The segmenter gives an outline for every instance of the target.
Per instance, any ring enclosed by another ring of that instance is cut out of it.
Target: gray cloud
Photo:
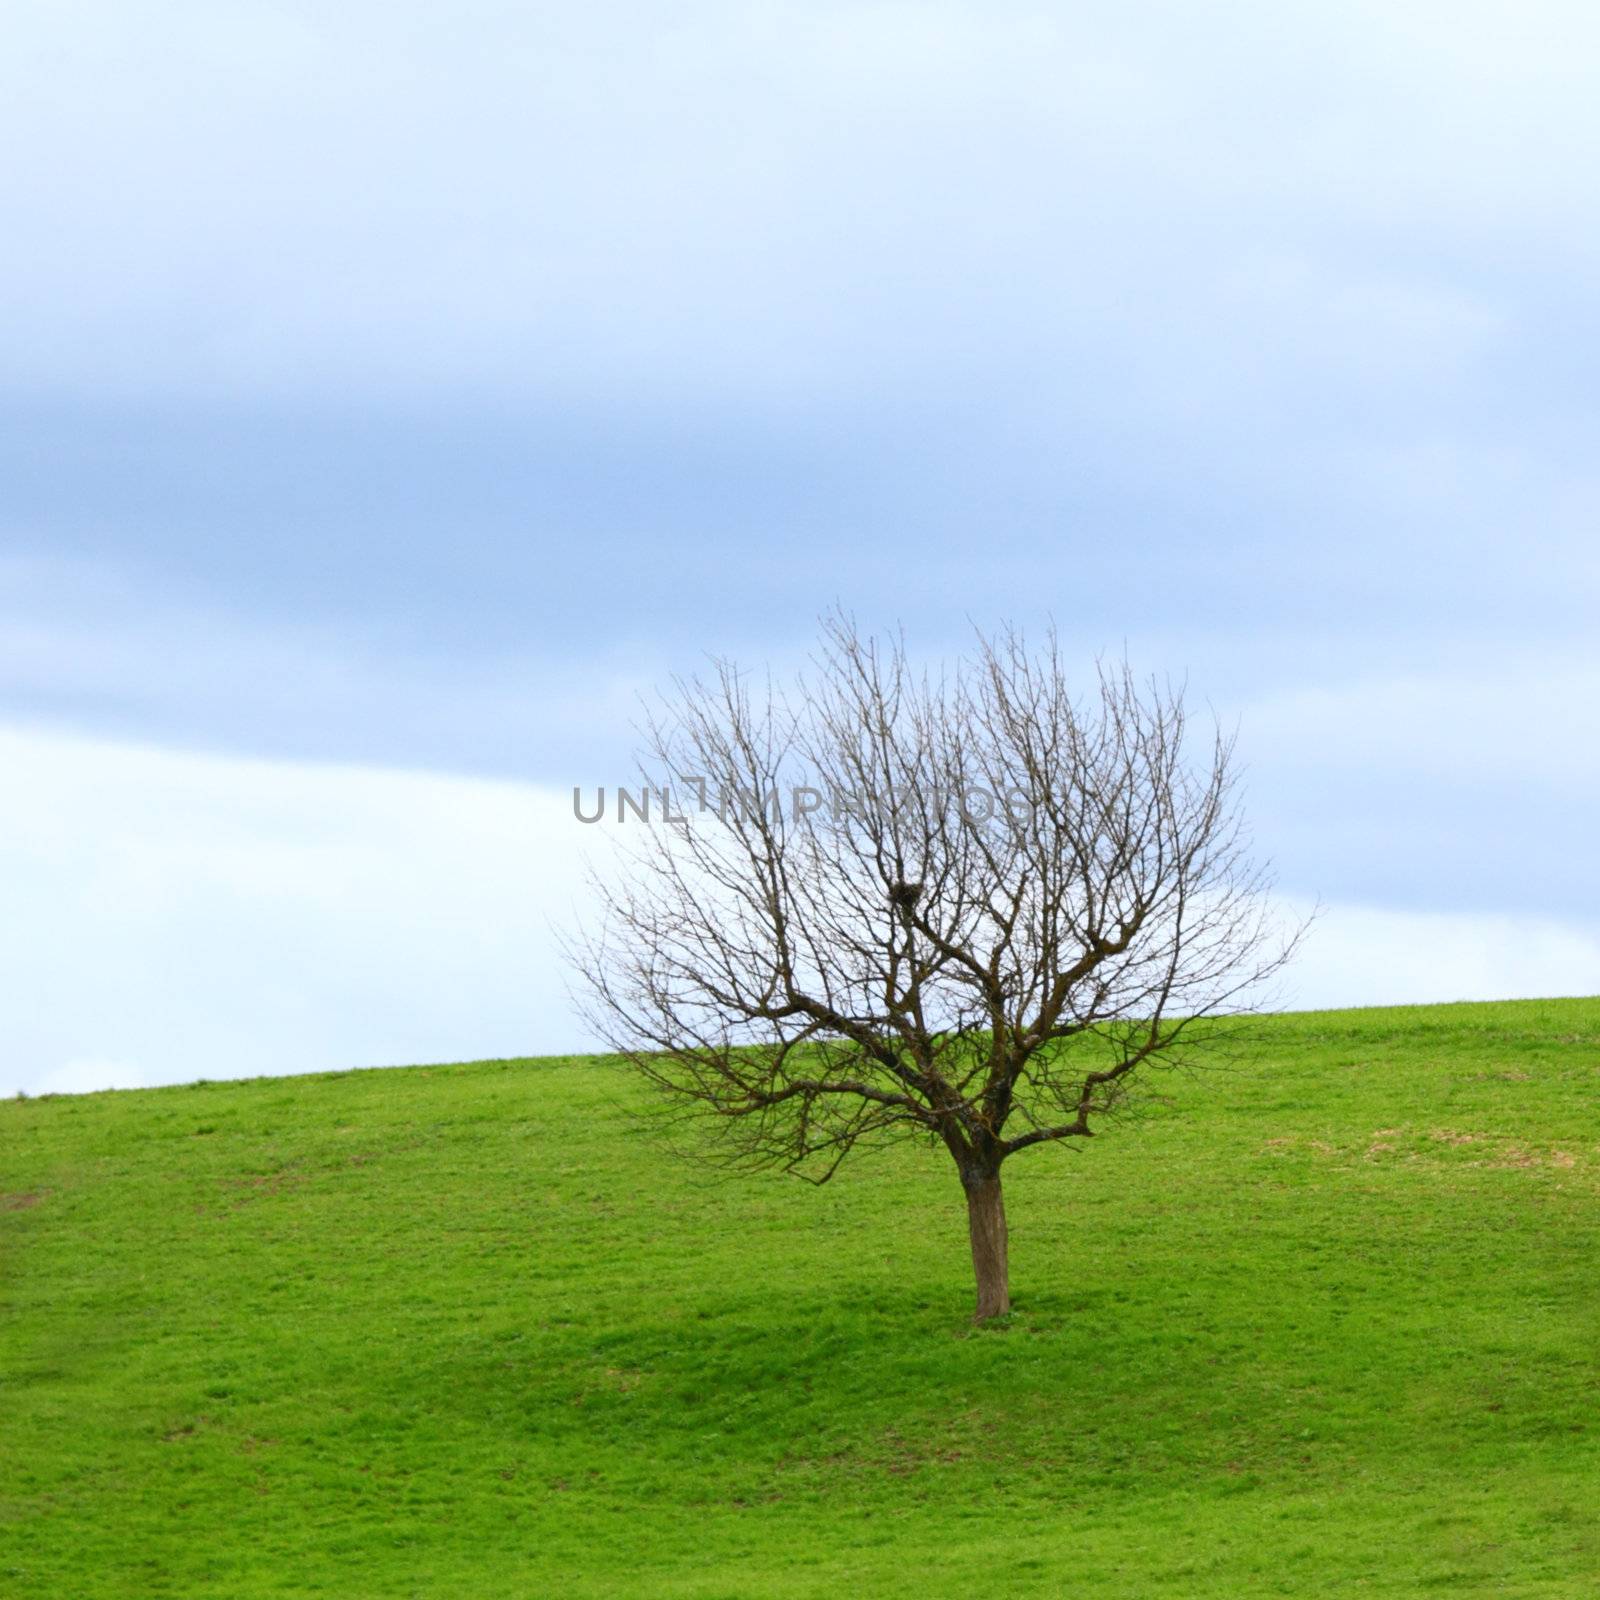
[[[19,246],[1,258],[0,716],[188,748],[565,781],[603,776],[625,746],[631,692],[713,649],[793,661],[822,608],[842,598],[875,625],[906,619],[929,654],[958,647],[968,619],[1056,617],[1079,656],[1123,646],[1241,717],[1260,834],[1294,890],[1388,909],[1586,917],[1600,892],[1587,823],[1600,797],[1593,627],[1600,596],[1591,270],[1600,218],[1588,195],[1600,124],[1592,92],[1600,19],[1574,4],[1036,5],[605,7],[23,4],[11,18],[0,80],[0,195]]]

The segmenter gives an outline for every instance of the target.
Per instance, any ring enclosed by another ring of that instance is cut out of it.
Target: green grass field
[[[963,1197],[943,1157],[911,1148],[864,1160],[821,1191],[779,1176],[708,1180],[630,1130],[639,1091],[617,1069],[584,1060],[493,1062],[10,1102],[0,1105],[0,1596],[12,1597],[594,1597],[1422,1595],[1593,1596],[1600,1584],[1600,999],[1304,1014],[1271,1019],[1231,1069],[1163,1082],[1169,1106],[1074,1150],[1033,1150],[1007,1166],[1016,1313],[1005,1326],[972,1330]]]

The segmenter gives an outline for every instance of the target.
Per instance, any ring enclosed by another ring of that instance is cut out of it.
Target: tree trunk
[[[1000,1177],[997,1172],[963,1180],[967,1198],[970,1241],[977,1287],[977,1300],[974,1321],[979,1323],[1010,1312],[1007,1228]]]

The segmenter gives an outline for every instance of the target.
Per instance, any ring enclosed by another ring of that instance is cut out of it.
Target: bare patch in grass
[[[1370,1162],[1380,1160],[1384,1155],[1392,1153],[1394,1149],[1393,1140],[1403,1131],[1398,1128],[1384,1128],[1373,1131],[1370,1144],[1363,1158]]]
[[[1310,1138],[1300,1135],[1288,1135],[1266,1140],[1262,1151],[1282,1155],[1308,1151],[1323,1157],[1330,1157],[1339,1154],[1337,1147],[1323,1140]]]
[[[1491,1167],[1502,1170],[1509,1169],[1525,1170],[1546,1167],[1570,1169],[1577,1165],[1577,1157],[1570,1152],[1554,1148],[1545,1153],[1513,1145],[1507,1148],[1500,1157],[1487,1163]]]

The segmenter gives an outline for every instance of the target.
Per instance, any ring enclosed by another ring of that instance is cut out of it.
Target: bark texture
[[[981,1322],[1010,1312],[1007,1226],[1000,1177],[996,1173],[965,1181],[971,1247],[978,1297],[973,1321]]]

